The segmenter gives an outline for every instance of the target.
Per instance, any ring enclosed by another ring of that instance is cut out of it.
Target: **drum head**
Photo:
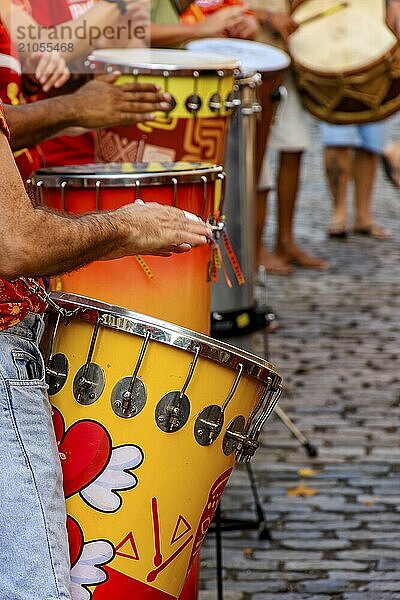
[[[322,73],[334,73],[350,72],[371,65],[392,49],[397,40],[382,20],[378,18],[377,6],[381,0],[365,0],[361,1],[351,0],[348,7],[300,26],[298,30],[290,36],[289,46],[293,59],[299,64],[307,69]],[[298,23],[337,4],[337,0],[306,0],[293,12],[293,17]]]
[[[33,175],[30,182],[34,185],[41,185],[47,187],[58,186],[65,182],[71,187],[94,187],[100,183],[106,187],[134,186],[136,181],[140,181],[149,185],[157,185],[171,182],[171,178],[175,178],[181,182],[200,182],[205,176],[209,182],[215,180],[223,173],[223,167],[201,162],[152,162],[150,163],[97,163],[82,165],[71,165],[39,169]]]
[[[225,55],[221,58],[213,54],[209,54],[190,52],[183,50],[159,49],[105,49],[94,51],[88,60],[91,62],[91,68],[95,69],[97,64],[119,67],[124,67],[125,72],[129,71],[131,74],[134,69],[138,74],[143,73],[162,74],[166,71],[170,71],[181,74],[193,73],[193,71],[206,72],[214,72],[223,71],[227,73],[232,72],[239,67],[237,59]]]
[[[198,52],[210,53],[221,56],[234,56],[240,63],[242,75],[246,76],[255,72],[274,72],[283,70],[289,67],[290,63],[290,57],[283,51],[268,45],[260,43],[234,39],[220,39],[208,38],[206,39],[190,42],[187,46],[188,49]]]

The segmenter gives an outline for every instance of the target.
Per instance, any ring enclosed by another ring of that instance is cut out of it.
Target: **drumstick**
[[[320,18],[329,16],[349,6],[348,2],[344,1],[324,10],[297,22],[298,26],[302,26],[303,25],[311,22]]]

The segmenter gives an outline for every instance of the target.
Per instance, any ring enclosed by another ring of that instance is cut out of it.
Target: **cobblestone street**
[[[313,149],[305,158],[297,222],[298,241],[308,250],[330,260],[332,268],[326,273],[297,269],[294,275],[269,277],[269,303],[281,317],[281,329],[268,336],[269,358],[284,378],[285,390],[280,405],[319,450],[318,459],[310,459],[280,420],[274,417],[266,425],[259,450],[252,463],[273,542],[258,540],[257,532],[241,531],[223,534],[224,598],[238,600],[326,600],[391,600],[400,599],[400,354],[400,194],[385,179],[380,168],[375,188],[374,205],[378,222],[394,231],[394,238],[388,242],[352,235],[346,240],[327,240],[325,230],[329,217],[330,200],[321,169],[321,152],[317,125],[313,123]],[[246,470],[238,467],[222,500],[222,512],[225,517],[255,519],[256,515]],[[210,534],[204,545],[201,576],[202,600],[216,600],[215,539]],[[400,137],[400,122],[398,118],[390,123],[390,139]],[[273,238],[268,230],[267,241]]]

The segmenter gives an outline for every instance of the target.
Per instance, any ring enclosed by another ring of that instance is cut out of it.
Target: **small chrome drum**
[[[283,76],[290,65],[290,58],[286,53],[267,44],[235,39],[217,39],[212,38],[190,42],[187,47],[191,50],[209,52],[221,56],[233,56],[239,61],[241,77],[257,73],[261,75],[260,84],[258,90],[258,96],[262,109],[257,129],[257,144],[256,175],[259,176],[262,165],[269,132],[277,104],[284,92],[281,87]]]
[[[138,198],[184,209],[206,220],[217,220],[222,205],[224,173],[222,167],[204,164],[182,163],[155,164],[103,164],[71,166],[38,170],[28,183],[28,190],[36,197],[38,202],[53,209],[79,214],[96,210],[112,210],[134,201]],[[194,249],[189,253],[168,258],[152,257],[128,257],[116,260],[95,262],[69,274],[63,275],[54,280],[52,286],[55,290],[77,293],[118,305],[124,304],[127,308],[170,321],[205,333],[209,332],[211,294],[211,247],[207,245]]]
[[[250,354],[191,331],[120,308],[73,295],[52,293],[52,299],[64,312],[50,314],[44,344],[55,429],[63,471],[67,507],[71,562],[72,597],[83,598],[85,589],[91,589],[93,600],[125,600],[129,598],[163,600],[178,598],[189,568],[195,559],[235,462],[249,460],[256,450],[261,429],[279,399],[282,381],[271,364]]]
[[[380,0],[349,0],[346,8],[323,17],[312,20],[312,16],[339,3],[335,0],[303,0],[298,2],[292,16],[298,22],[307,21],[290,38],[289,46],[293,61],[299,91],[305,108],[318,118],[336,124],[347,124],[377,121],[388,117],[400,108],[400,46],[395,36],[384,23],[383,7],[384,3]]]
[[[228,139],[225,165],[228,176],[227,181],[226,202],[224,208],[228,226],[228,231],[243,271],[245,282],[238,286],[236,282],[230,290],[221,279],[213,288],[212,306],[213,314],[213,328],[216,334],[228,336],[234,330],[249,331],[260,327],[260,318],[256,312],[253,281],[256,270],[256,245],[257,189],[256,182],[261,169],[270,125],[272,120],[283,74],[290,64],[289,56],[281,51],[265,44],[237,40],[207,39],[189,43],[188,48],[198,51],[213,52],[221,56],[227,55],[234,56],[239,60],[242,69],[236,80],[238,110],[232,117]]]
[[[143,123],[129,127],[118,127],[105,129],[99,132],[97,140],[97,150],[98,160],[103,162],[144,161],[204,161],[222,164],[228,119],[233,107],[232,98],[234,72],[239,64],[233,59],[221,59],[213,55],[207,55],[179,50],[159,50],[111,49],[95,51],[89,59],[92,71],[96,73],[117,69],[123,73],[116,84],[131,82],[152,83],[159,84],[162,90],[171,94],[173,98],[172,110],[168,113],[160,113],[155,121]]]

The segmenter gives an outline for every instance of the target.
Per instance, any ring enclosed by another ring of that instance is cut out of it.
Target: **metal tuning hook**
[[[244,368],[242,362],[238,366],[238,372],[231,389],[222,407],[215,405],[209,405],[200,413],[195,423],[194,433],[196,441],[203,446],[208,446],[214,443],[220,434],[224,423],[225,413],[227,407],[235,394],[242,376]]]
[[[186,394],[187,389],[193,377],[195,369],[197,365],[201,348],[197,345],[194,350],[194,357],[190,367],[189,372],[183,385],[180,391],[172,391],[163,396],[156,407],[155,415],[157,426],[163,431],[167,433],[172,433],[181,429],[186,423],[190,414],[190,401]]]
[[[99,365],[92,363],[92,359],[101,323],[101,317],[99,317],[96,322],[92,336],[86,363],[79,370],[74,378],[73,387],[74,398],[82,405],[89,405],[98,400],[104,389],[105,381],[104,372]]]
[[[137,360],[132,376],[121,379],[115,386],[112,392],[111,399],[111,405],[115,413],[122,418],[131,418],[137,416],[145,406],[147,395],[145,384],[138,376],[138,372],[142,365],[151,337],[151,333],[149,330],[146,335]]]

